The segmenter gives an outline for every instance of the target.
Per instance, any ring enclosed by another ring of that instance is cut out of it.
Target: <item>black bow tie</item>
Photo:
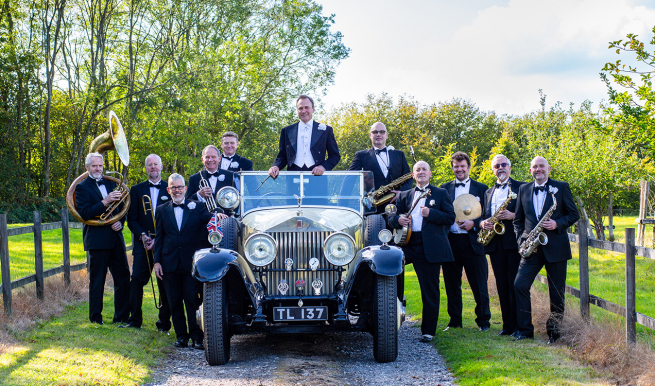
[[[495,188],[499,189],[503,189],[507,186],[507,182],[502,184],[498,183],[495,183]]]
[[[176,204],[178,203],[173,202],[173,208],[180,207],[180,208],[184,208],[184,204],[185,205],[183,201],[181,204]]]
[[[534,189],[534,193],[536,194],[541,191],[546,191],[546,187],[545,185],[543,186],[535,186]]]
[[[416,191],[419,192],[424,193],[427,189],[427,187],[424,188],[416,187]]]
[[[208,178],[214,176],[212,177],[217,177],[219,176],[219,172],[217,171],[213,173],[207,172],[208,176]]]
[[[229,156],[223,155],[222,158],[225,159],[232,161],[230,160],[232,160],[234,156]]]
[[[465,187],[466,183],[455,183],[455,187],[457,188],[458,187]]]
[[[382,149],[375,149],[376,156],[377,155],[378,155],[383,152],[386,152],[387,148],[386,147]]]
[[[101,178],[102,179],[96,180],[96,184],[99,186],[105,185],[105,180]]]
[[[160,182],[156,184],[155,184],[151,182],[149,182],[149,187],[151,188],[155,187],[154,188],[160,189],[161,186],[161,182]]]

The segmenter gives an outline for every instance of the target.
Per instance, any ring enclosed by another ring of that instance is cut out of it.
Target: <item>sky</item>
[[[328,110],[350,102],[363,103],[368,95],[386,93],[396,101],[400,96],[411,97],[422,104],[445,102],[457,98],[471,101],[483,111],[494,111],[498,114],[521,115],[539,109],[539,89],[543,90],[548,108],[558,101],[566,107],[572,102],[578,107],[585,100],[593,101],[597,109],[599,102],[607,100],[607,90],[599,75],[605,63],[619,60],[633,63],[629,55],[616,53],[608,48],[609,42],[625,38],[628,33],[637,34],[642,40],[651,41],[655,24],[655,0],[511,0],[507,1],[485,0],[446,1],[442,0],[317,0],[323,7],[324,15],[335,14],[334,30],[343,33],[343,43],[351,49],[350,56],[337,66],[335,82],[321,99],[322,108]]]

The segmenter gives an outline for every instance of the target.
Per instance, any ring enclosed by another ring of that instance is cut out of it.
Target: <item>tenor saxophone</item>
[[[548,243],[548,239],[547,235],[543,231],[543,223],[549,220],[553,213],[556,208],[557,204],[554,192],[552,195],[553,200],[553,204],[550,208],[529,234],[526,240],[520,245],[519,250],[519,254],[524,258],[529,256],[536,252],[538,245],[545,245]]]
[[[399,188],[408,180],[412,178],[412,171],[394,180],[390,183],[381,187],[373,192],[369,193],[371,200],[375,206],[380,206],[385,204],[391,201],[395,197],[395,193],[391,191]]]
[[[508,186],[509,190],[508,195],[506,199],[497,209],[495,213],[488,221],[492,223],[493,225],[492,229],[489,230],[485,229],[481,229],[478,235],[477,242],[485,246],[488,245],[495,235],[497,234],[501,235],[505,233],[505,226],[502,222],[498,217],[500,212],[506,209],[511,201],[511,200],[516,198],[517,194],[511,191],[511,187]]]

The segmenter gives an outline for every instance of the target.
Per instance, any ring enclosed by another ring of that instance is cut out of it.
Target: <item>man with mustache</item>
[[[127,322],[129,317],[129,281],[130,274],[122,231],[125,219],[123,218],[111,225],[99,226],[83,225],[83,240],[84,250],[89,252],[89,320],[93,323],[104,325],[102,314],[104,289],[107,270],[111,273],[114,283],[114,309],[113,323]],[[75,187],[75,197],[76,209],[84,221],[96,219],[106,211],[106,206],[121,199],[121,192],[115,191],[116,185],[113,181],[103,179],[103,156],[99,153],[88,153],[85,162],[85,168],[90,175]]]
[[[514,290],[514,281],[516,277],[520,261],[517,242],[512,223],[515,215],[516,199],[511,200],[506,209],[498,212],[499,207],[505,202],[511,192],[518,193],[520,186],[525,183],[511,179],[511,163],[508,158],[501,154],[496,154],[491,162],[491,170],[497,178],[495,185],[486,191],[482,218],[486,219],[480,222],[480,227],[486,230],[492,230],[494,226],[493,222],[489,221],[492,216],[497,215],[498,220],[505,226],[505,233],[501,235],[495,235],[485,247],[485,252],[489,255],[495,278],[502,316],[503,324],[499,336],[508,335],[517,336],[516,301]]]
[[[530,233],[553,205],[553,199],[556,199],[556,208],[549,219],[543,222],[543,231],[549,239],[546,245],[539,245],[531,255],[522,257],[514,284],[516,296],[518,333],[516,341],[534,338],[534,327],[532,323],[530,289],[538,272],[545,267],[547,273],[551,314],[546,325],[549,345],[555,342],[560,338],[559,326],[563,318],[565,303],[565,286],[568,260],[572,258],[567,229],[580,218],[568,183],[549,178],[551,167],[545,158],[538,156],[531,161],[530,173],[536,181],[522,185],[519,190],[515,216],[513,223],[518,240],[519,249]]]

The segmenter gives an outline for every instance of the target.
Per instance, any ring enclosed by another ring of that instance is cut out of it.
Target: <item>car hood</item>
[[[276,209],[268,208],[252,211],[242,218],[245,233],[266,232],[304,232],[341,231],[352,235],[354,231],[361,228],[362,222],[362,218],[357,212],[350,210],[341,208],[309,207],[303,207],[299,216],[297,209],[284,208]]]

